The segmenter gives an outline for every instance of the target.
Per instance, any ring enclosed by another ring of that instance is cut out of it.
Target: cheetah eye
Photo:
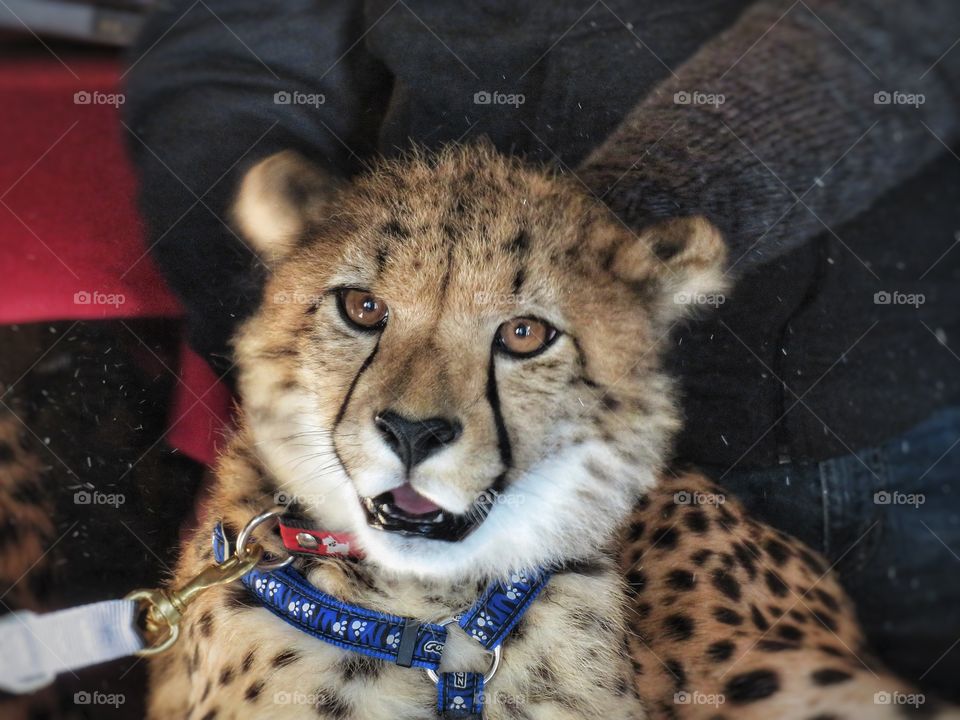
[[[362,330],[374,330],[382,328],[386,322],[388,314],[387,304],[367,290],[354,288],[343,288],[337,291],[338,303],[341,314],[350,325]]]
[[[512,319],[500,325],[497,331],[495,341],[496,346],[505,353],[522,358],[532,357],[549,347],[559,334],[558,330],[544,321],[535,318],[525,317]]]

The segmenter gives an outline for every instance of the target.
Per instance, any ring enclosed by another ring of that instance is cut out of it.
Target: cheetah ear
[[[237,197],[231,211],[232,220],[242,237],[250,242],[269,268],[286,257],[296,246],[310,227],[319,223],[325,218],[338,187],[338,181],[296,152],[288,150],[270,156],[254,165],[242,179]]]
[[[726,263],[727,250],[720,231],[711,223],[699,215],[668,220],[652,226],[641,232],[638,239],[624,244],[614,259],[613,271],[651,299],[655,321],[666,326],[704,306],[713,307],[724,303],[728,283],[723,271]]]

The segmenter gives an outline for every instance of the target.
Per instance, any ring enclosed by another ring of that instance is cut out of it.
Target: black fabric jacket
[[[951,0],[896,3],[880,0],[761,1],[725,0],[435,3],[407,0],[260,3],[249,0],[176,0],[152,16],[131,55],[125,108],[153,255],[189,310],[190,340],[223,373],[230,368],[228,336],[258,300],[263,271],[223,218],[238,181],[250,164],[280,149],[296,148],[339,175],[350,176],[371,156],[487,135],[502,151],[557,165],[574,174],[634,229],[671,215],[704,213],[722,228],[729,244],[736,290],[711,316],[676,329],[670,362],[683,380],[686,427],[678,449],[683,459],[723,469],[822,459],[878,443],[960,398],[957,310],[960,293],[960,162],[949,148],[960,130],[960,49],[951,49],[960,32],[960,6]]]

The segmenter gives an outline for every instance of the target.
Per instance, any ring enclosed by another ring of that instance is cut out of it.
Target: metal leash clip
[[[148,644],[136,653],[139,657],[148,657],[160,654],[171,648],[179,637],[181,621],[186,610],[199,595],[210,588],[233,583],[258,566],[264,570],[271,570],[286,566],[294,560],[292,556],[282,561],[261,563],[265,551],[260,545],[250,542],[250,535],[257,526],[282,514],[282,510],[272,510],[260,514],[251,519],[239,534],[235,553],[221,563],[214,563],[210,565],[180,588],[172,590],[162,588],[133,590],[125,599],[140,602],[142,623],[140,630]]]

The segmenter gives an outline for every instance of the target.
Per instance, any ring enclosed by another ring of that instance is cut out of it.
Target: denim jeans
[[[800,539],[826,556],[839,574],[841,582],[855,602],[872,651],[900,676],[944,697],[960,701],[960,408],[950,408],[938,413],[901,436],[870,449],[816,463],[786,464],[770,469],[708,473],[745,504],[756,517]]]

